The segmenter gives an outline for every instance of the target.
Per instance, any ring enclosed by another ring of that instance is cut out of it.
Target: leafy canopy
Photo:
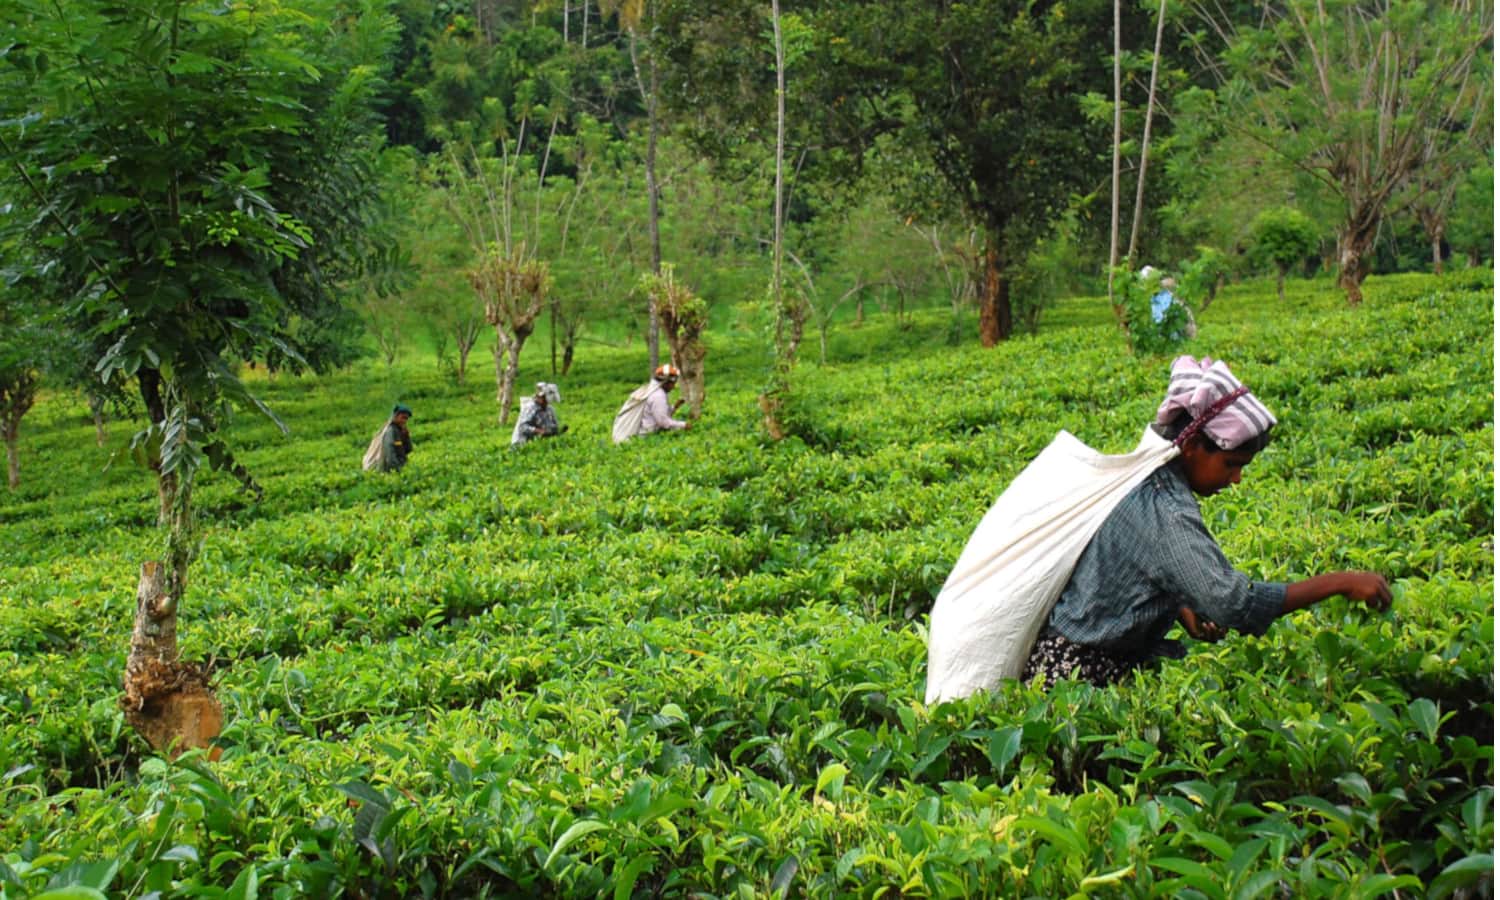
[[[370,210],[368,176],[377,148],[372,104],[394,21],[375,3],[313,0],[294,9],[275,3],[214,4],[187,0],[80,0],[63,5],[17,0],[0,17],[0,129],[0,148],[43,267],[62,276],[57,297],[69,329],[89,339],[91,363],[105,382],[137,378],[154,426],[170,406],[193,412],[173,417],[189,424],[188,450],[204,442],[226,400],[260,406],[235,375],[234,361],[261,359],[271,365],[322,367],[344,359],[353,329],[338,301],[341,282],[357,275],[365,259],[364,224]],[[163,459],[164,472],[197,457]]]

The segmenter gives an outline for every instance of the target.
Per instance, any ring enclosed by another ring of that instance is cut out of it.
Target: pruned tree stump
[[[124,677],[124,694],[120,702],[127,722],[156,750],[175,755],[185,750],[209,748],[222,727],[222,707],[212,691],[207,672],[202,666],[179,659],[176,634],[177,601],[170,594],[165,566],[155,560],[142,564],[131,645]]]
[[[758,405],[762,411],[766,428],[771,438],[776,441],[782,441],[786,436],[786,431],[779,417],[780,410],[782,403],[781,399],[768,393],[764,393],[758,396]]]

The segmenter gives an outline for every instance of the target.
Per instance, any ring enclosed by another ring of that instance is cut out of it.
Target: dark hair
[[[1228,452],[1257,453],[1266,448],[1271,440],[1271,430],[1269,429],[1237,446],[1230,448],[1221,448],[1202,430],[1195,436],[1203,446],[1213,452],[1223,451]],[[1150,427],[1160,436],[1168,440],[1175,440],[1193,420],[1192,415],[1185,410],[1180,410],[1170,423],[1165,424],[1155,423]]]

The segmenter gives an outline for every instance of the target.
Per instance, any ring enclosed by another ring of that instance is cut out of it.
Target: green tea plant
[[[1493,311],[1488,273],[1370,278],[1364,308],[1350,311],[1333,285],[1292,279],[1283,305],[1270,280],[1229,285],[1200,320],[1194,351],[1228,360],[1282,422],[1236,489],[1203,502],[1205,523],[1252,578],[1288,580],[1325,568],[1378,568],[1398,597],[1390,616],[1370,617],[1336,601],[1277,623],[1263,637],[1234,636],[1112,688],[1007,682],[990,694],[924,707],[926,612],[983,510],[1060,428],[1109,453],[1130,449],[1160,400],[1166,361],[1129,353],[1103,299],[1062,300],[1037,332],[988,350],[947,347],[950,311],[917,312],[904,330],[878,320],[829,334],[828,365],[792,372],[791,437],[772,444],[757,427],[765,352],[756,337],[709,331],[716,399],[692,432],[613,447],[606,435],[618,402],[639,380],[641,350],[592,350],[562,381],[569,434],[511,454],[485,394],[400,363],[318,377],[245,372],[293,431],[250,420],[233,422],[235,444],[266,487],[256,504],[223,477],[201,483],[203,612],[183,650],[209,660],[226,713],[219,757],[157,758],[126,728],[115,700],[134,560],[154,542],[149,479],[96,450],[83,401],[46,392],[28,417],[26,479],[0,506],[0,890],[7,896],[580,896],[1019,896],[1232,897],[1481,896],[1493,884]],[[413,406],[416,453],[400,474],[376,477],[358,471],[368,432],[398,396]],[[544,371],[546,347],[527,348],[521,372]]]

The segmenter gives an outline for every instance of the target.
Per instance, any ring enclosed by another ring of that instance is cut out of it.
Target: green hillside
[[[1204,502],[1204,518],[1231,560],[1255,579],[1291,580],[1334,568],[1376,569],[1393,582],[1397,604],[1382,617],[1337,600],[1279,621],[1263,638],[1236,635],[1117,688],[1018,685],[961,702],[923,707],[926,613],[971,530],[1005,484],[1061,428],[1110,453],[1130,449],[1161,398],[1170,359],[1132,357],[1100,297],[1061,301],[1039,330],[990,350],[949,344],[947,311],[836,328],[824,367],[813,336],[794,375],[788,441],[766,440],[755,404],[770,364],[764,334],[718,310],[709,331],[705,417],[689,432],[611,446],[608,423],[625,395],[645,378],[644,348],[586,346],[561,388],[567,435],[511,452],[482,349],[460,389],[414,352],[389,370],[371,359],[328,377],[245,375],[292,431],[243,416],[229,426],[242,459],[266,490],[257,504],[224,475],[205,476],[197,493],[203,540],[182,614],[184,654],[211,661],[226,715],[219,760],[158,758],[126,727],[117,702],[139,564],[161,554],[151,474],[96,447],[83,401],[47,395],[22,427],[22,486],[0,503],[0,896],[67,896],[394,897],[417,896],[1099,896],[1304,897],[1443,896],[1493,884],[1493,287],[1488,272],[1370,278],[1361,309],[1326,281],[1234,286],[1199,317],[1200,334],[1184,351],[1225,359],[1282,422],[1236,489]],[[395,476],[362,474],[359,456],[395,401],[414,407],[412,463]],[[522,384],[548,377],[543,339],[522,356]],[[134,426],[116,422],[110,448],[123,449]]]

